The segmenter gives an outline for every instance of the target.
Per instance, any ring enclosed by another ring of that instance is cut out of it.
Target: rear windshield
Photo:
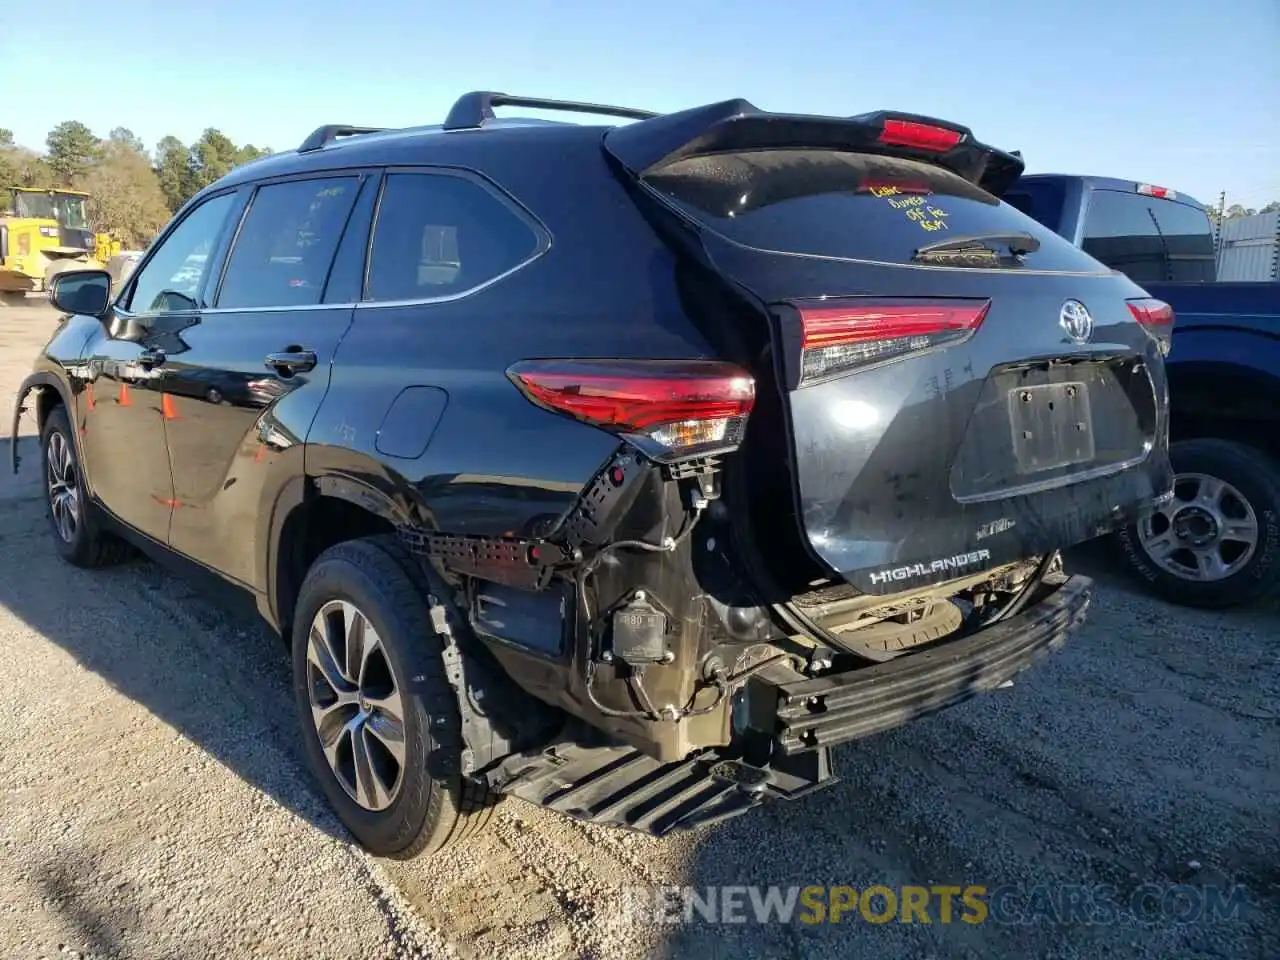
[[[1101,189],[1093,192],[1086,216],[1082,246],[1090,254],[1140,283],[1166,281],[1213,281],[1216,275],[1215,249],[1211,225],[1204,211],[1194,206],[1130,192]]]
[[[1054,271],[1097,272],[1104,269],[1099,263],[1044,226],[952,172],[921,162],[883,156],[824,150],[753,150],[684,159],[665,166],[644,180],[685,213],[732,240],[751,247],[793,254],[895,263],[924,262],[915,255],[921,246],[954,238],[1028,233],[1040,242],[1039,249],[1015,260],[1006,256],[999,265]]]

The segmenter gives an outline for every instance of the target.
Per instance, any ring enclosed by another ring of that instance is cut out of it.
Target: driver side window
[[[136,275],[128,309],[136,313],[168,313],[192,310],[198,307],[196,298],[209,266],[209,259],[224,222],[235,201],[235,193],[230,193],[210,199],[190,213],[162,243],[153,256]]]

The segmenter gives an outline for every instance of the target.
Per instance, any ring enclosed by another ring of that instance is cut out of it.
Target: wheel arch
[[[16,474],[20,458],[17,453],[18,429],[22,414],[28,409],[24,405],[28,397],[34,394],[35,402],[36,433],[38,437],[42,435],[48,417],[54,408],[61,406],[67,410],[69,419],[73,419],[72,430],[78,463],[83,462],[79,436],[74,424],[73,412],[75,408],[69,387],[51,372],[43,371],[29,375],[21,384],[15,397],[10,437],[11,469]]]
[[[1229,439],[1264,451],[1274,457],[1280,457],[1280,432],[1275,429],[1280,423],[1280,376],[1251,365],[1205,361],[1172,364],[1168,366],[1170,406],[1170,438],[1172,442],[1201,438]]]
[[[264,562],[266,585],[266,610],[262,611],[270,623],[287,640],[290,631],[293,612],[306,572],[317,557],[327,549],[344,541],[391,533],[407,519],[407,512],[388,493],[350,475],[334,473],[317,476],[298,476],[289,481],[279,494],[271,515]]]

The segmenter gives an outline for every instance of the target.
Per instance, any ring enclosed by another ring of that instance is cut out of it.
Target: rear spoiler
[[[743,99],[733,99],[616,127],[606,134],[604,144],[609,153],[637,178],[683,158],[755,149],[825,149],[885,153],[940,165],[997,195],[1018,179],[1025,167],[1020,156],[995,149],[976,140],[967,127],[918,115],[881,111],[846,118],[765,112]]]

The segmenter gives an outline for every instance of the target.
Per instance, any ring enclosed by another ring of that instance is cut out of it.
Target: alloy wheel
[[[1176,474],[1173,499],[1138,525],[1139,541],[1152,560],[1165,571],[1185,580],[1204,582],[1221,581],[1238,572],[1248,563],[1256,551],[1259,535],[1258,519],[1252,505],[1234,486],[1218,478],[1198,473]]]
[[[388,808],[399,794],[404,775],[405,755],[404,710],[400,687],[383,643],[372,623],[352,602],[336,599],[323,605],[312,620],[307,649],[307,683],[313,720],[322,750],[336,779],[351,798],[364,809],[376,811]]]
[[[54,430],[49,434],[46,457],[46,473],[49,504],[55,526],[60,537],[68,544],[73,542],[80,525],[80,504],[75,462],[70,444],[60,431]]]

